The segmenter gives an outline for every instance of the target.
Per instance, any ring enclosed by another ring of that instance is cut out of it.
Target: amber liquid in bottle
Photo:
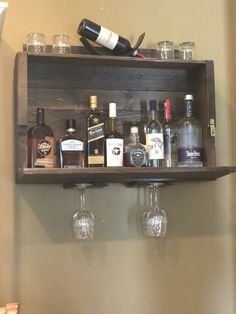
[[[90,109],[88,113],[86,118],[87,122],[87,164],[88,167],[103,167],[104,165],[104,134],[105,132],[104,119],[100,111],[98,111],[97,106],[97,96],[91,96],[90,99]]]
[[[59,166],[62,168],[79,168],[84,167],[84,141],[76,135],[76,120],[74,119],[70,119],[66,121],[66,126],[67,134],[58,141],[58,148]]]
[[[27,135],[28,139],[28,168],[54,168],[54,137],[53,132],[51,128],[45,124],[45,116],[43,108],[38,108],[37,111],[36,121],[36,125],[30,128]]]

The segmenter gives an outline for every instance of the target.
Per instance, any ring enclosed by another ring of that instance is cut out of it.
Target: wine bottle
[[[116,103],[109,103],[109,112],[108,127],[108,131],[105,137],[105,166],[108,167],[122,167],[123,165],[123,156],[124,144],[124,140],[120,133],[117,131],[116,124]]]
[[[146,145],[148,156],[148,166],[153,167],[161,167],[163,159],[164,159],[163,130],[161,123],[159,122],[157,110],[157,101],[155,100],[150,100],[150,105],[151,117],[147,125],[146,132]]]
[[[132,48],[129,41],[126,39],[120,36],[116,33],[104,27],[99,25],[88,19],[85,18],[81,20],[81,21],[78,28],[78,34],[102,46],[111,50],[114,55],[124,55],[132,51]],[[136,50],[131,54],[134,56],[138,54],[137,50]]]
[[[178,133],[178,167],[194,167],[203,166],[203,157],[202,136],[202,128],[199,121],[194,117],[192,112],[193,110],[193,95],[190,94],[185,96],[185,117],[179,122]]]
[[[50,168],[54,167],[54,137],[53,132],[51,128],[45,124],[45,116],[43,108],[37,108],[36,125],[28,130],[27,139],[28,137],[28,168]]]
[[[88,167],[103,167],[104,165],[104,134],[105,132],[104,121],[103,117],[101,113],[97,108],[97,96],[90,96],[90,109],[87,114],[86,118],[87,122],[87,163]]]
[[[171,109],[171,103],[169,99],[167,99],[164,104],[164,122],[163,126],[164,144],[164,161],[163,166],[166,167],[176,167],[177,165],[177,138],[176,127],[174,123],[172,122]]]

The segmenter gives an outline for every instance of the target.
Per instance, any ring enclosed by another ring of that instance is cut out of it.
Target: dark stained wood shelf
[[[113,167],[105,168],[89,168],[71,169],[51,168],[53,169],[27,168],[19,169],[17,176],[17,183],[30,184],[63,184],[90,183],[96,185],[112,183],[133,184],[145,184],[153,182],[173,183],[179,181],[200,181],[215,180],[231,173],[236,172],[236,167],[205,167],[183,168],[150,168],[146,167],[140,168],[123,167],[118,169]]]

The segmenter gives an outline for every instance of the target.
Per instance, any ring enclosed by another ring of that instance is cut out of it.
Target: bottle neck
[[[116,130],[116,118],[114,117],[109,117],[108,122],[108,128],[109,132],[115,132]]]
[[[68,128],[70,129],[67,129],[67,133],[68,135],[72,135],[75,134],[76,130],[72,128]]]
[[[191,100],[187,100],[189,101],[186,101],[185,106],[185,113],[186,117],[191,117],[193,115],[192,112],[192,106],[193,104]]]
[[[139,143],[139,134],[136,132],[131,132],[130,137],[130,143],[136,144]]]
[[[38,111],[36,122],[39,126],[40,125],[45,124],[45,121],[44,112],[40,111],[39,113]]]
[[[171,109],[169,105],[166,105],[165,107],[165,111],[164,118],[166,122],[169,122],[170,121],[172,117],[171,116]]]
[[[151,110],[151,120],[158,120],[158,114],[156,110]]]

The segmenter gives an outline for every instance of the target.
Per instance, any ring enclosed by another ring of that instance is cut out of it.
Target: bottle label
[[[123,165],[123,153],[124,143],[123,139],[119,139],[115,138],[117,139],[106,139],[106,157],[107,163],[106,161],[106,166],[115,167],[122,167]]]
[[[61,144],[61,150],[64,151],[83,151],[84,149],[84,143],[81,141],[74,139],[70,139],[63,141]]]
[[[159,159],[163,159],[164,157],[164,148],[163,137],[163,133],[154,133],[150,134],[146,134],[146,145],[147,149],[148,157],[150,160]]]
[[[101,25],[101,29],[99,34],[96,40],[97,43],[109,49],[113,50],[118,42],[119,36],[118,34],[113,32],[102,26]]]
[[[143,150],[139,149],[137,149],[130,152],[130,164],[136,167],[141,167],[145,165],[146,161],[146,154]]]
[[[93,142],[99,139],[104,137],[104,123],[99,123],[101,124],[98,124],[94,126],[88,128],[88,143]]]
[[[54,138],[50,137],[45,137],[44,139],[40,140],[37,146],[37,149],[38,155],[35,161],[35,166],[50,168],[54,167]]]
[[[203,149],[198,147],[188,148],[181,147],[179,148],[178,149],[178,160],[179,162],[188,161],[197,161],[202,162],[203,160]]]

